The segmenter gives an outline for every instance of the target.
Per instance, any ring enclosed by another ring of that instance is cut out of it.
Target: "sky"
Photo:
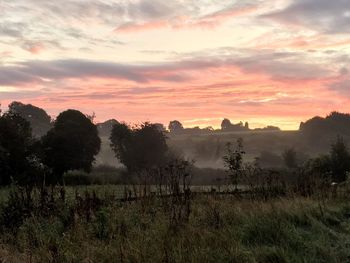
[[[251,127],[275,125],[287,130],[298,129],[300,122],[317,115],[324,116],[333,111],[350,112],[350,74],[349,69],[350,47],[350,0],[344,0],[112,0],[64,0],[58,1],[36,0],[0,0],[0,102],[3,109],[14,100],[32,104],[44,108],[52,117],[69,108],[77,109],[87,114],[95,113],[98,122],[113,118],[130,123],[139,123],[143,121],[160,122],[165,124],[174,119],[181,121],[186,127],[207,126],[219,127],[223,118],[229,118],[233,122],[248,121]]]

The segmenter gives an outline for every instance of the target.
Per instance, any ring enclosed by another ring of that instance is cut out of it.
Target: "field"
[[[350,205],[347,199],[327,199],[291,197],[271,199],[267,201],[253,200],[231,196],[212,195],[196,197],[190,204],[190,215],[174,222],[171,218],[171,207],[161,199],[154,198],[131,202],[106,201],[109,194],[121,190],[116,186],[85,186],[67,189],[67,201],[60,203],[56,199],[56,206],[52,206],[49,215],[45,216],[34,207],[17,227],[8,230],[0,237],[0,262],[277,262],[350,262]],[[78,203],[73,194],[76,190],[82,193],[86,190],[98,192],[101,197],[105,195],[102,203],[95,202],[91,204],[92,196]],[[2,190],[2,218],[5,213],[7,190]],[[85,208],[88,200],[89,208]]]
[[[132,191],[131,192],[132,197],[139,194],[142,191],[143,187],[142,185],[79,185],[75,186],[65,186],[66,197],[68,202],[74,201],[75,196],[77,195],[83,196],[86,192],[91,193],[96,193],[97,197],[102,198],[106,196],[112,196],[116,199],[124,199],[126,192]],[[207,192],[209,193],[214,190],[217,192],[231,191],[235,188],[232,186],[220,186],[198,185],[194,185],[190,187],[193,193],[203,193]],[[0,203],[3,203],[7,201],[11,187],[4,187],[0,189]],[[156,192],[157,186],[151,184],[150,189]],[[246,188],[242,184],[237,188],[242,189]]]

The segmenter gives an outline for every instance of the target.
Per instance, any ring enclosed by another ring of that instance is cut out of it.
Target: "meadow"
[[[2,262],[267,262],[350,262],[350,205],[346,197],[321,199],[315,196],[310,198],[294,197],[275,198],[265,201],[237,196],[205,195],[194,198],[191,202],[188,216],[180,217],[174,222],[171,215],[172,208],[166,200],[155,198],[142,199],[136,202],[118,202],[109,198],[107,193],[104,198],[95,197],[91,196],[78,199],[69,196],[68,201],[61,201],[58,196],[47,215],[41,208],[34,206],[17,226],[6,229],[0,237],[0,258]],[[87,190],[105,191],[104,187],[89,186]],[[6,208],[6,202],[2,201],[1,212],[3,221]]]
[[[338,136],[329,149],[329,153],[310,158],[305,154],[308,144],[303,148],[294,149],[288,147],[304,145],[298,132],[212,132],[195,136],[188,134],[179,134],[176,138],[160,129],[159,125],[148,123],[132,126],[122,123],[114,123],[109,138],[102,138],[102,152],[98,128],[89,117],[76,110],[63,111],[52,124],[52,128],[41,138],[32,137],[30,124],[12,109],[0,116],[0,246],[0,262],[259,262],[263,263],[298,262],[350,262],[350,153],[343,138]],[[110,160],[114,166],[104,162],[103,155],[118,157],[119,163]]]

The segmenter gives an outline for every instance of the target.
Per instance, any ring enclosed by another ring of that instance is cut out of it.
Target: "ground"
[[[45,218],[34,214],[26,219],[16,231],[3,234],[0,240],[0,259],[4,262],[277,262],[350,262],[350,204],[345,198],[334,200],[321,200],[317,198],[287,198],[264,201],[233,198],[233,196],[198,196],[191,204],[190,218],[171,223],[169,209],[160,200],[151,200],[127,203],[109,202],[93,211],[88,221],[83,214],[76,213],[72,216],[69,215],[74,202],[65,205],[60,212]]]

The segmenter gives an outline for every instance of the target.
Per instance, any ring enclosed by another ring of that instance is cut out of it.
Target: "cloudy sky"
[[[323,116],[334,110],[350,112],[350,74],[349,70],[350,46],[350,0],[344,0],[113,0],[64,0],[58,1],[36,0],[0,0],[0,101],[4,109],[13,99],[45,108],[53,117],[66,108],[75,108],[89,114],[95,112],[99,121],[113,118],[129,122],[151,121],[167,123],[171,120],[178,119],[186,126],[218,126],[225,116],[235,122],[248,120],[252,126],[277,125],[284,129],[297,129],[301,121],[316,115]]]

